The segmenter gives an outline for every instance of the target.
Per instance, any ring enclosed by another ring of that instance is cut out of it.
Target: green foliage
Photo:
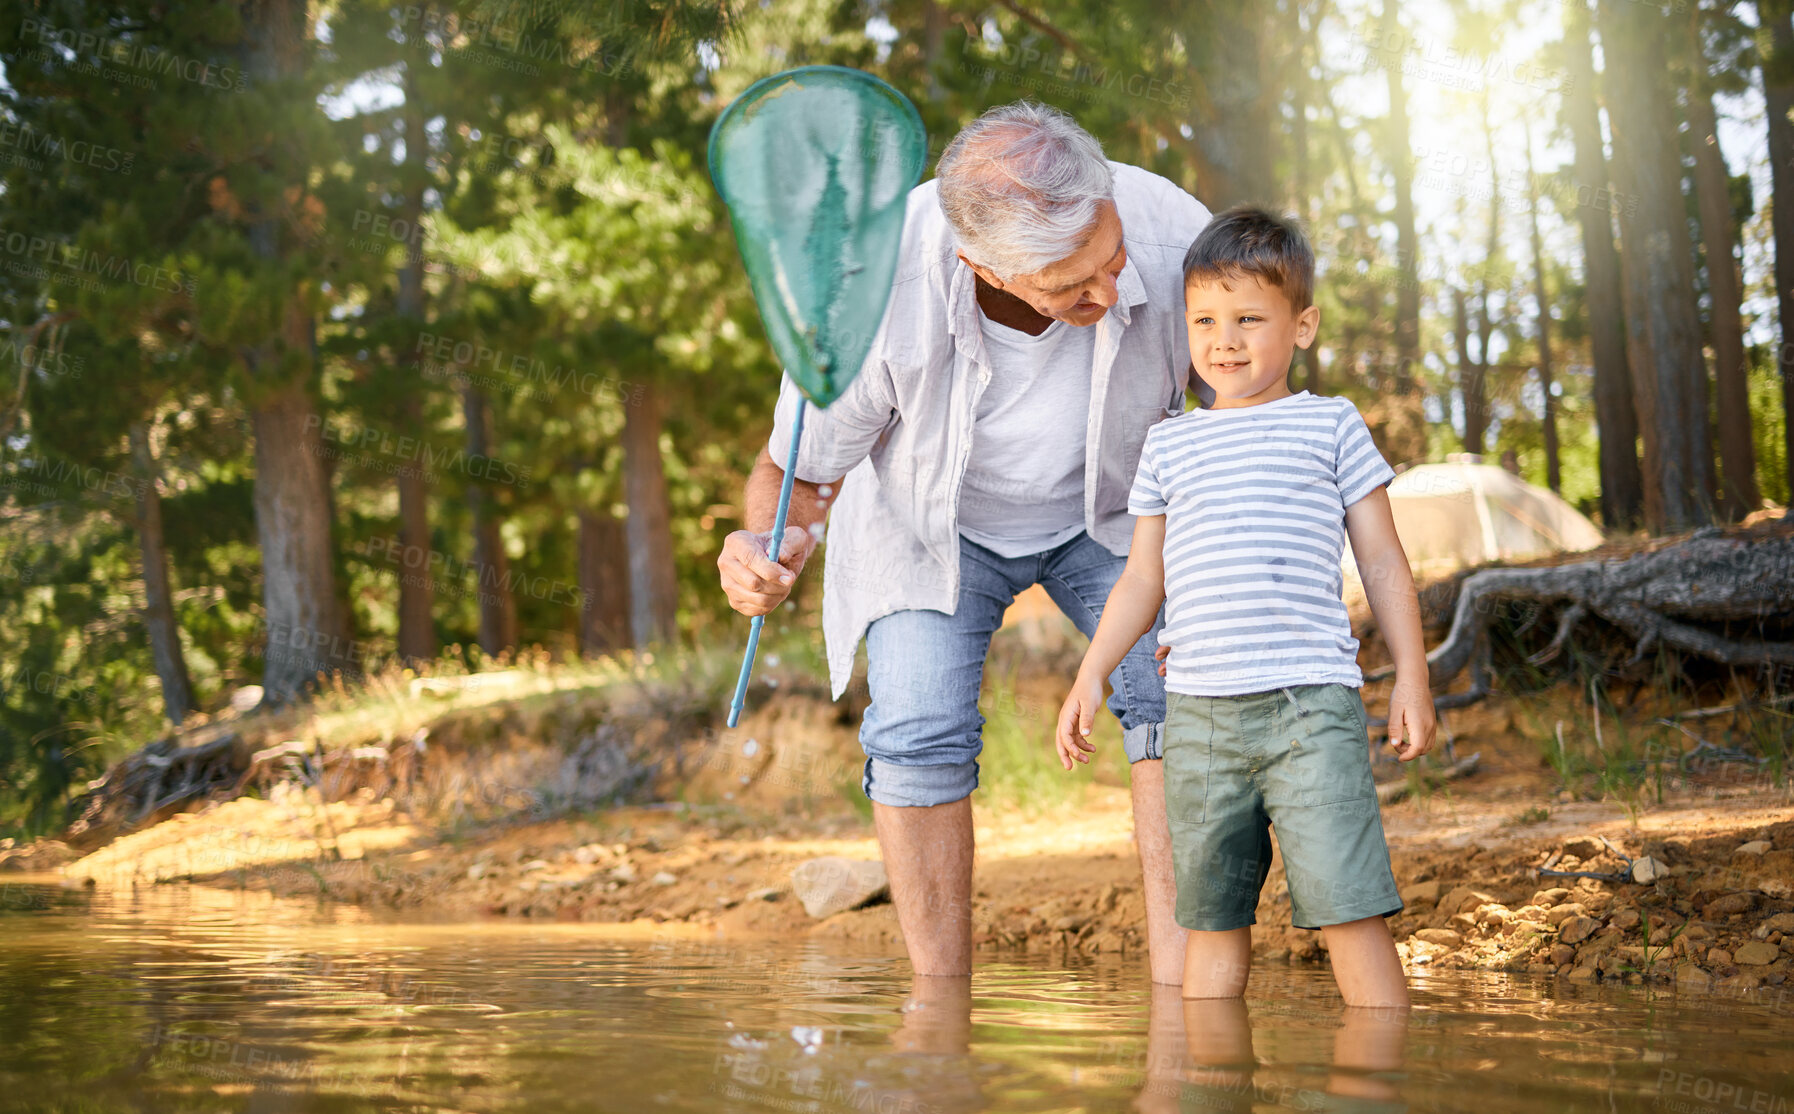
[[[703,160],[704,139],[718,111],[756,79],[799,64],[846,64],[876,72],[915,101],[928,132],[930,164],[961,124],[985,108],[1029,96],[1070,111],[1109,152],[1203,193],[1230,174],[1260,201],[1301,213],[1319,255],[1320,388],[1372,408],[1387,399],[1397,370],[1392,322],[1403,283],[1418,283],[1428,456],[1457,450],[1460,401],[1450,289],[1488,290],[1494,451],[1513,449],[1528,480],[1545,481],[1530,254],[1515,182],[1526,127],[1547,161],[1562,137],[1543,132],[1562,90],[1517,89],[1510,5],[1451,2],[1436,13],[1467,58],[1499,57],[1483,89],[1457,90],[1420,48],[1383,50],[1372,4],[1056,0],[1024,8],[897,0],[870,8],[837,0],[639,0],[595,7],[548,0],[450,0],[397,6],[363,0],[300,8],[282,75],[254,75],[257,9],[189,0],[44,0],[0,29],[0,632],[0,834],[53,830],[69,792],[166,728],[142,611],[146,595],[136,493],[159,491],[175,620],[198,705],[209,712],[261,677],[269,649],[256,504],[256,408],[283,384],[302,382],[327,464],[336,592],[349,612],[358,667],[378,675],[394,656],[399,623],[398,472],[427,472],[428,538],[423,550],[439,669],[478,668],[482,570],[472,565],[475,500],[494,517],[510,568],[519,646],[574,656],[589,571],[581,568],[581,519],[614,525],[632,516],[621,434],[654,394],[681,634],[692,645],[736,645],[744,628],[714,586],[719,538],[740,523],[740,479],[764,443],[778,373]],[[1589,509],[1599,487],[1574,181],[1540,165],[1564,497]],[[1027,708],[994,681],[987,696],[987,793],[1021,805],[1074,799],[1082,781],[1051,764],[1050,710]],[[1574,718],[1560,772],[1566,784],[1621,794],[1669,743],[1654,736],[1610,739],[1614,757],[1587,753]],[[1768,346],[1753,353],[1750,393],[1760,486],[1775,503],[1789,500],[1778,380]],[[1753,27],[1709,5],[1701,18],[1715,89],[1729,97],[1755,84]],[[1389,63],[1403,69],[1412,105],[1449,107],[1464,137],[1415,134],[1413,150],[1391,150],[1382,82]],[[1397,258],[1392,183],[1405,160],[1418,175],[1422,258]],[[788,661],[817,640],[820,556],[781,621]],[[1733,182],[1749,266],[1770,257],[1765,198],[1754,198]],[[483,458],[469,456],[468,391],[484,394],[494,428]],[[1786,714],[1760,714],[1758,753],[1780,763],[1789,743]],[[1118,737],[1102,737],[1100,781],[1126,783]],[[1436,157],[1445,148],[1496,162],[1442,175]],[[1746,306],[1773,304],[1773,283],[1752,272]],[[1773,322],[1746,322],[1760,342]]]

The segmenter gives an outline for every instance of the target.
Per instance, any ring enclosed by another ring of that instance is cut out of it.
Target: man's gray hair
[[[1034,273],[1067,257],[1088,243],[1102,203],[1113,199],[1113,174],[1098,141],[1062,111],[1025,100],[989,110],[961,130],[943,154],[937,168],[939,202],[967,258],[1004,279]]]

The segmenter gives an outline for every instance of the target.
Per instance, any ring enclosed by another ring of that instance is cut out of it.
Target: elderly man
[[[1066,115],[1035,103],[994,108],[967,126],[942,155],[935,178],[912,191],[890,304],[861,374],[833,405],[808,417],[779,565],[768,560],[770,533],[798,396],[788,378],[783,384],[773,431],[747,482],[744,529],[726,537],[718,566],[731,606],[748,616],[769,612],[787,597],[833,504],[824,578],[824,629],[834,695],[845,691],[861,636],[867,643],[871,702],[862,722],[864,781],[908,954],[917,975],[965,975],[971,968],[972,790],[976,787],[983,720],[976,707],[990,641],[1015,595],[1037,582],[1088,637],[1124,564],[1133,528],[1126,501],[1148,427],[1183,410],[1189,368],[1180,260],[1209,213],[1175,184],[1138,168],[1106,161],[1098,143]],[[1110,707],[1122,723],[1145,894],[1153,981],[1179,983],[1184,947],[1178,924],[1160,761],[1165,692],[1154,659],[1156,627],[1112,674]]]

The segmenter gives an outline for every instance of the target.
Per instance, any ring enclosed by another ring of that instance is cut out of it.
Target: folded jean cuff
[[[900,765],[869,756],[865,764],[861,787],[871,801],[893,807],[927,807],[954,802],[968,797],[979,785],[979,765],[976,759],[957,764],[917,766]]]
[[[1123,730],[1123,741],[1124,751],[1130,764],[1144,760],[1160,760],[1163,756],[1163,737],[1164,725],[1162,721],[1137,725]]]

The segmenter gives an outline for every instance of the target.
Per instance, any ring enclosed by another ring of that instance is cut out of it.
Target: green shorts
[[[1273,859],[1269,831],[1274,825],[1290,893],[1294,926],[1314,928],[1399,912],[1402,907],[1393,876],[1371,772],[1364,707],[1357,690],[1341,684],[1302,685],[1236,696],[1194,696],[1168,692],[1163,771],[1177,889],[1176,920],[1188,930],[1223,931],[1253,925],[1259,893]]]

